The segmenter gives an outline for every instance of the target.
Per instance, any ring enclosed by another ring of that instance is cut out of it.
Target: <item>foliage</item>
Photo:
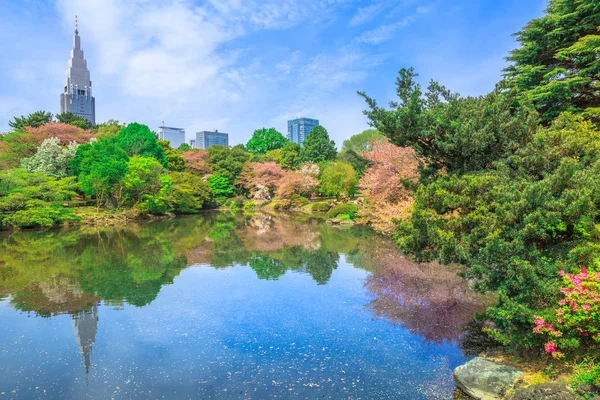
[[[238,182],[242,188],[251,193],[251,195],[255,197],[254,192],[267,188],[269,192],[269,195],[273,195],[276,189],[280,184],[284,176],[284,172],[279,165],[274,162],[259,163],[255,162],[245,164],[243,169],[238,178]]]
[[[305,197],[297,194],[293,194],[288,197],[284,198],[280,197],[272,203],[272,207],[276,210],[287,210],[301,208],[309,204],[309,200]]]
[[[233,193],[233,188],[230,184],[229,179],[225,177],[213,174],[208,177],[207,182],[209,186],[213,192],[215,196],[219,197],[224,196],[231,196]]]
[[[113,137],[117,136],[120,131],[126,126],[121,124],[120,124],[118,120],[109,119],[108,121],[98,124],[94,127],[97,137]]]
[[[423,95],[420,85],[415,82],[417,75],[412,69],[401,69],[397,83],[399,102],[391,102],[391,111],[378,106],[376,101],[370,98],[364,93],[359,93],[368,103],[370,110],[365,112],[373,125],[393,143],[401,147],[412,147],[425,164],[424,176],[443,170],[449,173],[463,173],[492,167],[494,162],[504,159],[522,147],[534,133],[537,121],[537,113],[528,107],[515,107],[515,98],[511,93],[504,95],[497,90],[481,97],[460,97],[433,81],[429,84],[427,92]]]
[[[311,197],[318,183],[318,181],[310,174],[305,171],[299,170],[301,171],[286,171],[283,176],[276,193],[278,198],[283,199],[289,199],[295,196]]]
[[[152,157],[159,161],[161,165],[167,167],[167,161],[163,150],[156,137],[147,126],[136,123],[130,123],[120,131],[116,138],[118,144],[129,156]]]
[[[171,171],[176,171],[180,172],[185,170],[185,161],[182,155],[178,151],[171,148],[170,146],[170,142],[166,140],[159,140],[159,143],[163,150],[167,161],[167,168]]]
[[[296,169],[299,167],[301,159],[300,158],[300,146],[296,143],[288,141],[282,148],[268,151],[265,155],[268,159],[274,161],[280,166],[285,169]]]
[[[395,229],[394,219],[403,220],[409,217],[413,201],[412,186],[418,182],[418,161],[412,148],[402,148],[392,144],[386,139],[379,142],[374,143],[371,151],[363,153],[363,157],[370,162],[371,166],[362,177],[358,185],[363,194],[364,202],[364,207],[360,210],[359,215],[364,218],[365,223],[370,224],[378,230],[388,233]]]
[[[366,129],[362,133],[351,136],[350,138],[344,141],[342,147],[341,152],[347,152],[351,151],[356,153],[360,153],[367,152],[371,151],[374,143],[381,141],[385,138],[380,132],[375,129]]]
[[[14,116],[13,121],[9,121],[9,125],[12,129],[16,131],[20,131],[27,127],[33,127],[35,128],[40,127],[51,121],[52,121],[52,114],[48,112],[44,111],[37,111],[25,117],[25,116],[18,117]]]
[[[211,174],[212,170],[209,165],[209,155],[207,151],[199,149],[194,149],[187,151],[183,152],[182,156],[184,160],[184,167],[186,171],[200,176],[205,176]]]
[[[330,140],[327,130],[323,126],[318,125],[311,130],[303,142],[300,153],[300,157],[303,162],[321,163],[320,162],[335,160],[337,152],[334,140]]]
[[[77,195],[76,191],[77,185],[74,177],[69,177],[61,179],[56,179],[41,172],[30,173],[23,169],[13,169],[0,171],[0,211],[13,211],[24,210],[28,208],[41,207],[49,206],[49,203],[61,202],[70,200]]]
[[[596,118],[600,118],[600,64],[597,59],[600,48],[600,35],[598,31],[600,24],[600,7],[596,0],[581,0],[575,1],[551,0],[543,17],[531,21],[516,35],[521,47],[512,51],[508,59],[513,64],[505,69],[505,81],[502,86],[515,89],[524,100],[532,102],[540,114],[543,121],[548,123],[564,111],[576,113],[587,112]]]
[[[68,222],[72,222],[79,221],[79,217],[71,210],[58,205],[48,206],[30,208],[26,210],[20,210],[6,216],[2,222],[5,226],[26,228],[37,227],[50,227]]]
[[[93,136],[91,133],[70,125],[60,123],[50,122],[42,126],[36,128],[30,127],[24,127],[22,131],[17,131],[11,132],[5,135],[0,135],[0,168],[15,168],[19,166],[22,159],[26,157],[30,157],[34,155],[37,149],[46,139],[55,137],[59,139],[62,145],[67,145],[71,142],[76,142],[80,144],[87,143]]]
[[[156,215],[162,215],[171,210],[173,193],[171,185],[171,177],[165,174],[158,175],[158,189],[153,192],[148,191],[142,195],[142,201],[138,203],[137,208],[144,213]],[[155,162],[157,161],[153,160],[151,161]]]
[[[327,164],[319,177],[319,191],[326,196],[335,196],[337,197],[344,196],[348,197],[353,196],[356,190],[357,177],[355,171],[350,164],[343,161],[335,161]]]
[[[542,317],[536,316],[533,332],[548,337],[545,347],[546,352],[550,353],[555,358],[563,358],[566,351],[571,352],[580,348],[588,350],[599,347],[600,339],[600,272],[593,270],[588,271],[584,266],[577,274],[570,274],[560,270],[560,274],[563,278],[563,287],[560,289],[565,298],[559,301],[559,306],[553,318],[553,323],[548,322]]]
[[[244,147],[239,145],[232,148],[218,145],[209,147],[208,151],[209,159],[209,165],[215,175],[227,178],[230,183],[235,183],[246,162],[249,161],[252,156]]]
[[[60,146],[60,140],[57,138],[50,138],[43,141],[35,155],[21,160],[21,167],[30,172],[42,172],[50,176],[57,178],[66,177],[69,173],[69,164],[75,156],[78,145],[76,142],[71,142],[65,147]]]
[[[136,204],[145,199],[147,195],[153,196],[161,190],[161,185],[165,182],[160,178],[164,172],[164,168],[156,159],[148,157],[134,156],[127,162],[127,171],[123,178],[121,183],[122,187],[119,198],[124,202],[131,204]]]
[[[348,215],[351,219],[355,217],[359,209],[357,205],[350,203],[342,203],[344,204],[339,204],[335,206],[327,212],[327,218],[335,218],[341,215]]]
[[[356,173],[359,178],[363,176],[365,172],[372,164],[369,160],[355,152],[354,150],[348,150],[348,151],[337,154],[337,159],[345,162],[351,165],[355,169]]]
[[[289,141],[283,135],[274,128],[262,128],[254,131],[250,140],[247,142],[246,147],[249,152],[255,155],[264,154],[271,150],[282,148]]]
[[[177,151],[182,153],[185,152],[192,150],[192,147],[190,145],[186,143],[182,143],[177,149]]]
[[[100,140],[87,144],[79,146],[75,156],[71,162],[70,167],[78,177],[80,190],[87,195],[96,198],[97,207],[104,203],[106,204],[111,197],[115,188],[120,184],[122,178],[127,171],[127,165],[129,158],[126,153],[117,143],[116,138],[101,138]]]
[[[198,176],[187,172],[173,172],[169,174],[171,180],[174,211],[181,213],[194,213],[200,210],[213,196],[213,192],[208,183]]]
[[[331,206],[328,202],[315,202],[317,203],[313,203],[311,207],[313,212],[325,212],[329,211],[332,207]]]
[[[58,122],[67,124],[78,127],[85,130],[88,130],[92,128],[91,122],[86,119],[79,116],[69,111],[55,115]]]

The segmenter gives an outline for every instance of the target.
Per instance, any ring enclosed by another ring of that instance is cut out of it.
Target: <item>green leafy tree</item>
[[[365,113],[379,132],[383,133],[392,143],[402,147],[412,147],[418,156],[424,160],[428,168],[424,170],[425,175],[444,169],[448,172],[458,173],[488,168],[495,162],[512,154],[523,146],[533,134],[537,126],[537,113],[531,108],[515,106],[515,97],[511,94],[505,94],[495,91],[485,96],[463,98],[432,81],[429,85],[426,94],[422,93],[420,85],[415,82],[416,73],[411,69],[401,69],[397,83],[399,102],[392,102],[390,111],[378,106],[376,101],[363,93],[359,93],[367,102],[370,107]]]
[[[220,197],[227,197],[233,195],[233,188],[230,183],[228,178],[216,175],[212,175],[208,177],[207,182],[209,186],[213,192],[215,196]]]
[[[12,121],[9,122],[9,126],[14,130],[22,131],[24,127],[40,127],[51,121],[52,121],[52,114],[48,112],[44,111],[37,111],[25,117],[26,116],[17,117],[15,116]]]
[[[246,147],[249,152],[256,155],[264,154],[271,150],[282,148],[288,141],[281,133],[274,128],[262,128],[254,131],[251,139],[247,142]]]
[[[337,159],[350,164],[354,169],[358,177],[362,177],[368,168],[372,166],[373,163],[363,157],[353,150],[348,150],[338,154]]]
[[[165,172],[163,167],[155,158],[149,157],[134,156],[127,162],[127,171],[122,180],[123,190],[122,197],[130,204],[135,204],[141,201],[145,195],[153,195],[159,192],[161,184],[160,176]]]
[[[323,195],[339,197],[342,196],[350,196],[354,195],[358,178],[355,171],[351,165],[343,161],[334,161],[327,164],[319,176],[319,189]]]
[[[270,161],[274,161],[280,166],[285,169],[294,170],[298,168],[301,162],[300,153],[301,147],[296,143],[288,141],[283,147],[279,149],[271,150],[264,155]]]
[[[173,172],[169,174],[171,178],[173,194],[173,204],[175,212],[184,213],[194,213],[199,211],[213,196],[213,192],[208,183],[198,176],[188,172]]]
[[[111,119],[107,121],[96,125],[94,128],[98,137],[113,137],[117,136],[122,129],[125,128],[125,124],[120,124],[118,120]]]
[[[184,152],[192,150],[192,148],[189,144],[185,143],[182,143],[177,149],[178,152]]]
[[[61,147],[59,138],[49,138],[44,141],[37,150],[36,154],[31,157],[22,159],[21,166],[29,172],[42,172],[48,175],[56,178],[60,178],[68,176],[70,172],[69,167],[71,160],[75,157],[77,149],[79,145],[75,142],[71,142],[65,147]]]
[[[325,161],[330,161],[335,160],[337,152],[334,140],[330,140],[327,130],[323,126],[318,125],[311,130],[302,144],[300,155],[302,162],[308,162],[319,163]]]
[[[549,123],[563,111],[578,113],[583,112],[600,119],[600,64],[597,59],[600,48],[600,9],[597,0],[550,0],[544,16],[531,21],[516,35],[521,47],[512,51],[508,59],[513,64],[505,70],[505,81],[502,86],[516,89],[522,98],[533,103],[539,112],[543,121]]]
[[[131,123],[121,130],[117,136],[116,135],[117,142],[124,151],[130,156],[152,157],[159,161],[163,166],[167,167],[167,161],[163,149],[159,143],[157,138],[147,126],[136,123]]]
[[[167,163],[167,169],[174,171],[183,171],[185,168],[185,161],[182,155],[178,151],[171,148],[170,146],[170,142],[166,140],[159,140],[159,144],[163,149]]]
[[[368,129],[359,134],[351,136],[348,140],[344,140],[341,151],[344,152],[353,151],[357,153],[366,152],[371,151],[372,147],[372,143],[376,141],[381,141],[385,138],[380,132],[375,129]]]
[[[107,204],[110,198],[115,198],[114,190],[120,183],[122,178],[127,171],[127,165],[129,158],[127,154],[118,144],[115,138],[101,138],[100,140],[79,146],[75,156],[71,162],[70,167],[78,177],[81,191],[87,195],[95,198],[98,207],[102,204]]]
[[[69,111],[55,115],[58,122],[64,123],[81,128],[81,129],[88,130],[92,128],[91,122],[86,119],[79,116]]]
[[[209,159],[209,164],[215,175],[227,178],[230,183],[235,183],[239,175],[243,168],[244,164],[252,158],[252,154],[247,151],[243,146],[239,145],[232,148],[218,145],[209,147],[208,151]]]

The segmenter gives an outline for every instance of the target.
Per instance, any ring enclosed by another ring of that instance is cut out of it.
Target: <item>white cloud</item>
[[[383,8],[381,4],[375,4],[365,7],[359,8],[351,20],[349,25],[356,26],[362,25],[371,21],[380,13]]]
[[[362,33],[357,39],[358,42],[375,45],[375,44],[379,44],[389,40],[394,37],[394,36],[398,30],[406,27],[416,20],[417,16],[428,13],[433,8],[430,6],[418,6],[412,14],[405,16],[398,21],[394,23],[383,25],[371,30]]]

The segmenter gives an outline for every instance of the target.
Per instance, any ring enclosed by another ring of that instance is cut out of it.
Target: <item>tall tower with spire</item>
[[[75,26],[75,34],[73,40],[73,47],[65,74],[65,82],[63,92],[60,96],[60,107],[61,113],[69,111],[89,121],[95,126],[95,99],[92,95],[92,83],[90,77],[90,72],[87,67],[87,63],[84,57],[84,53],[81,48],[77,17],[76,15]]]

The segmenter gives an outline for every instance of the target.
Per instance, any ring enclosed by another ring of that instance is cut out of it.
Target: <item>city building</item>
[[[196,133],[196,139],[194,143],[194,148],[207,149],[212,146],[217,145],[229,146],[229,136],[227,133],[223,133],[216,131],[202,131]]]
[[[86,119],[95,125],[95,99],[92,95],[92,82],[90,78],[90,72],[88,68],[80,42],[80,37],[78,33],[77,22],[73,42],[73,47],[65,74],[65,82],[63,92],[60,96],[60,109],[61,113],[70,111],[74,114]]]
[[[171,148],[178,148],[182,144],[186,143],[185,138],[185,129],[181,128],[169,127],[163,125],[159,126],[158,137],[159,140],[169,140]]]
[[[196,148],[196,140],[194,139],[190,139],[189,143],[190,147],[195,148]]]
[[[287,138],[292,142],[302,145],[308,134],[315,126],[319,125],[319,121],[315,119],[305,118],[299,118],[288,121],[288,131]]]

